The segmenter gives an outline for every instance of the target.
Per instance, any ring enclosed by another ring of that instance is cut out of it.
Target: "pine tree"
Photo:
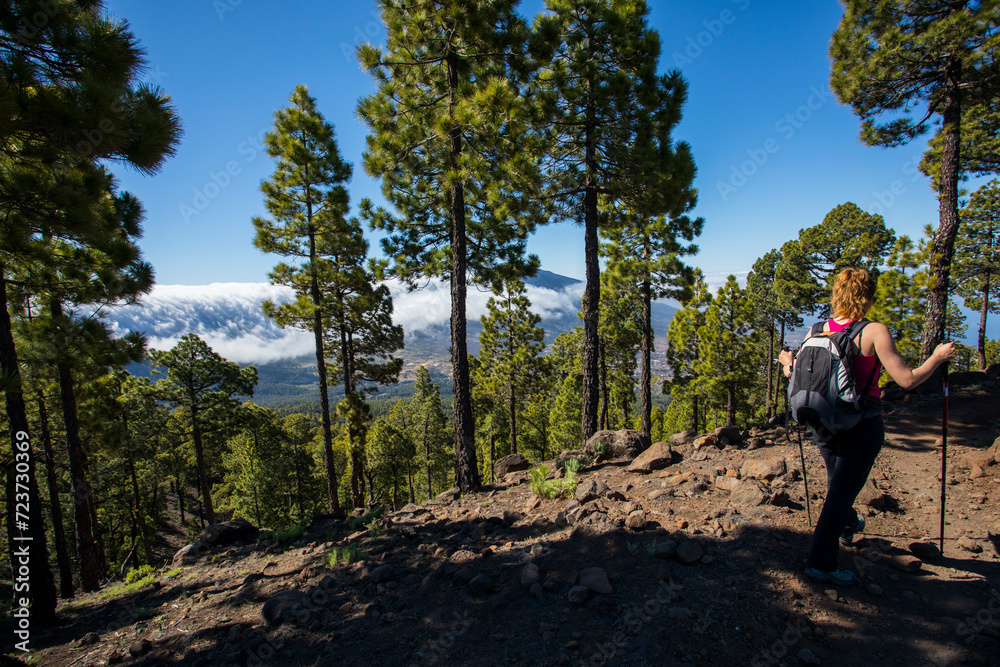
[[[236,363],[227,361],[215,352],[195,334],[186,334],[172,349],[165,351],[152,350],[149,355],[153,365],[165,370],[165,375],[156,382],[159,398],[185,410],[196,455],[198,479],[205,516],[210,524],[216,523],[204,445],[204,435],[211,429],[219,430],[232,426],[239,406],[236,397],[252,397],[257,380],[256,368],[252,366],[241,369]]]
[[[525,239],[540,218],[532,193],[537,189],[537,141],[533,140],[530,111],[520,93],[525,71],[524,46],[527,32],[513,0],[451,4],[430,0],[379,0],[387,32],[385,49],[364,45],[357,52],[363,67],[376,80],[377,92],[359,101],[358,112],[370,129],[364,160],[367,173],[382,179],[382,192],[399,217],[363,201],[362,214],[374,227],[388,232],[381,244],[389,261],[381,266],[413,288],[421,277],[445,277],[450,281],[455,453],[458,487],[465,493],[481,486],[476,461],[466,330],[466,295],[468,278],[487,285],[506,275],[523,276],[537,271],[537,258],[524,258]]]
[[[560,205],[559,215],[584,225],[586,286],[583,298],[584,341],[583,350],[583,407],[581,415],[581,436],[584,443],[597,430],[600,388],[599,373],[599,324],[600,288],[599,239],[601,201],[626,204],[652,218],[675,210],[668,206],[690,187],[690,180],[682,175],[676,185],[669,181],[687,168],[693,178],[693,164],[683,164],[691,157],[684,148],[674,156],[670,133],[679,118],[684,86],[677,72],[657,78],[656,71],[660,47],[658,34],[647,26],[648,9],[644,1],[605,3],[593,0],[547,0],[546,7],[550,13],[537,20],[537,32],[551,40],[552,53],[535,94],[550,117],[549,155],[545,165],[550,198]]]
[[[699,375],[702,344],[700,333],[705,325],[705,310],[711,304],[712,296],[700,269],[695,269],[693,288],[690,297],[682,302],[682,308],[674,314],[667,332],[668,344],[666,355],[666,362],[671,371],[671,377],[663,383],[663,391],[670,394],[672,398],[671,405],[675,413],[682,403],[691,403],[691,422],[689,428],[697,433],[704,421],[699,419],[704,409],[699,400],[706,396],[704,385],[706,378]]]
[[[693,221],[683,214],[672,217],[660,216],[652,219],[626,211],[621,211],[616,224],[607,234],[609,241],[603,248],[609,262],[606,270],[612,277],[612,285],[629,284],[638,285],[642,311],[641,334],[641,366],[639,383],[641,399],[641,432],[650,437],[652,427],[651,362],[654,334],[651,323],[652,300],[670,298],[683,301],[689,298],[694,280],[693,269],[682,262],[683,257],[697,253],[698,249],[691,241],[700,233],[703,223],[701,218]],[[695,196],[690,190],[681,188],[688,196],[678,208],[684,212],[694,204]],[[693,176],[693,162],[687,173]]]
[[[917,250],[909,236],[904,235],[896,240],[894,247],[887,260],[887,269],[882,271],[878,278],[875,303],[866,318],[886,325],[894,339],[897,349],[908,365],[919,365],[921,336],[923,332],[922,325],[926,296],[926,271],[919,271],[926,262],[926,246],[923,242]]]
[[[642,300],[638,290],[634,285],[620,282],[612,283],[612,274],[606,271],[600,279],[605,283],[601,292],[602,301],[599,320],[599,385],[600,391],[599,414],[599,429],[628,428],[630,409],[635,401],[635,372],[642,341]],[[612,408],[617,416],[612,419]]]
[[[473,376],[476,390],[493,397],[494,401],[506,407],[510,454],[518,453],[518,414],[522,405],[543,388],[545,369],[542,355],[544,348],[544,330],[539,325],[542,317],[530,311],[531,303],[525,292],[524,283],[519,280],[505,280],[502,285],[502,291],[487,301],[488,313],[481,318],[483,328],[479,340],[481,347],[477,371]]]
[[[826,314],[829,308],[829,293],[834,279],[841,269],[849,267],[862,267],[875,272],[893,245],[895,239],[893,231],[886,228],[882,216],[865,212],[849,201],[832,209],[820,224],[801,230],[797,239],[786,243],[781,249],[782,261],[774,277],[792,303],[801,308]]]
[[[940,222],[933,241],[935,250],[930,259],[930,288],[925,315],[921,357],[927,358],[942,339],[950,287],[950,270],[959,224],[958,183],[962,167],[961,132],[970,102],[995,98],[1000,90],[1000,79],[996,67],[1000,53],[996,2],[975,0],[922,0],[918,2],[899,0],[845,0],[845,12],[829,46],[832,63],[831,85],[839,100],[851,105],[862,121],[861,137],[868,145],[891,146],[906,144],[932,127],[932,119],[939,120],[940,154],[936,179]],[[910,115],[919,108],[919,120]]]
[[[343,239],[356,240],[355,234],[347,235],[348,194],[344,184],[351,178],[351,165],[341,159],[332,125],[325,121],[305,86],[297,86],[291,98],[291,106],[275,113],[275,127],[265,138],[268,154],[278,160],[274,176],[260,185],[265,197],[265,205],[273,220],[257,216],[253,221],[256,232],[254,243],[261,250],[292,258],[295,263],[279,263],[269,275],[272,283],[290,286],[295,290],[297,300],[284,304],[264,303],[264,312],[281,326],[290,326],[310,330],[314,338],[320,397],[329,511],[339,512],[338,483],[332,448],[332,432],[324,333],[332,296],[324,288],[338,277],[330,259],[343,254],[351,255],[350,249],[339,247]],[[343,278],[356,279],[355,272],[350,272]]]
[[[705,323],[698,331],[701,348],[696,366],[700,375],[704,378],[708,393],[726,404],[726,425],[737,425],[737,411],[745,406],[748,385],[752,378],[752,366],[748,364],[745,354],[750,326],[750,307],[744,291],[739,286],[734,275],[730,275],[725,283],[718,291],[705,313]]]
[[[432,380],[425,366],[421,366],[417,369],[413,397],[408,405],[415,431],[417,447],[423,456],[424,471],[426,476],[426,490],[428,499],[433,499],[435,495],[434,475],[442,469],[446,460],[445,451],[447,444],[447,421],[442,406],[439,387]]]
[[[101,159],[119,160],[143,172],[154,173],[173,151],[179,136],[179,123],[166,95],[135,82],[144,63],[142,51],[127,25],[105,19],[101,2],[54,3],[20,2],[6,8],[0,30],[0,78],[5,84],[0,94],[0,104],[8,111],[0,127],[0,160],[3,164],[0,189],[0,368],[4,377],[11,442],[30,441],[16,348],[13,340],[7,297],[8,278],[14,272],[52,260],[45,248],[50,237],[71,240],[84,245],[100,244],[105,230],[102,215],[94,215],[94,202],[107,191],[102,170],[94,165]],[[33,618],[42,625],[54,619],[55,591],[44,548],[31,551]],[[44,544],[44,533],[33,460],[29,455],[27,479],[30,512],[26,531],[19,531],[14,523],[9,523],[8,542],[12,549],[15,536],[30,536],[36,544]],[[9,469],[7,498],[13,507],[15,475]],[[32,18],[39,14],[48,19],[40,24]]]
[[[965,307],[980,311],[977,346],[979,369],[984,372],[987,368],[986,349],[986,326],[989,313],[1000,314],[1000,300],[997,296],[996,280],[1000,273],[1000,181],[993,180],[978,189],[971,197],[969,203],[961,212],[962,225],[956,240],[954,272],[956,293],[963,298]]]

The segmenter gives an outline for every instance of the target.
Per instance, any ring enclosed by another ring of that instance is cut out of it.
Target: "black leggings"
[[[863,487],[884,442],[884,423],[881,415],[864,419],[852,429],[839,433],[828,443],[817,443],[827,468],[827,495],[815,529],[806,565],[825,572],[837,570],[839,539],[846,529],[855,530],[858,518],[853,508],[854,501]]]

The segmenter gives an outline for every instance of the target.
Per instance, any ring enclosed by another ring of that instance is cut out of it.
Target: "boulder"
[[[296,590],[287,590],[278,593],[270,598],[263,606],[261,613],[264,620],[269,626],[276,626],[286,622],[303,627],[308,627],[313,618],[313,606],[309,597],[306,593]]]
[[[675,446],[682,446],[691,443],[697,436],[697,432],[692,430],[687,430],[682,432],[671,435],[668,442]]]
[[[987,468],[995,463],[995,452],[988,450],[984,451],[980,450],[976,450],[964,454],[961,461],[968,467],[973,468],[977,466],[981,468]]]
[[[520,454],[516,453],[505,456],[494,463],[494,473],[497,478],[502,478],[507,474],[511,472],[523,471],[530,469],[530,462]]]
[[[869,479],[864,486],[858,495],[857,500],[863,505],[868,506],[880,511],[885,511],[890,505],[893,499],[886,492],[879,488],[874,479]]]
[[[687,541],[678,545],[676,549],[676,559],[683,564],[690,565],[696,564],[701,561],[704,554],[702,547],[696,542],[692,541]]]
[[[894,402],[902,400],[907,395],[906,391],[893,381],[889,380],[882,388],[881,393],[881,400]]]
[[[626,429],[616,431],[606,430],[597,432],[588,440],[583,449],[586,454],[597,455],[597,447],[599,443],[603,444],[603,457],[609,459],[618,459],[625,458],[632,459],[650,447],[650,439],[638,431]]]
[[[434,499],[441,502],[452,502],[456,500],[460,497],[461,493],[460,489],[456,486],[449,489],[439,494]]]
[[[635,530],[641,530],[645,528],[647,520],[644,510],[640,509],[636,509],[628,514],[625,521],[626,527]]]
[[[611,594],[613,590],[605,570],[599,567],[589,567],[580,571],[577,582],[578,585],[583,586],[596,593],[601,594]]]
[[[779,457],[773,457],[764,460],[756,459],[747,460],[742,466],[740,471],[743,478],[771,480],[786,473],[786,465],[784,459]]]
[[[733,491],[740,484],[740,480],[734,477],[724,476],[717,476],[714,483],[716,488],[728,491]]]
[[[662,469],[670,465],[673,460],[673,453],[669,444],[662,442],[657,442],[651,446],[634,459],[627,469],[628,472],[643,473],[649,473],[653,471]]]
[[[985,373],[989,379],[994,380],[1000,379],[1000,363],[996,364],[992,364],[986,369]]]
[[[707,434],[694,438],[693,443],[694,451],[698,451],[706,447],[711,447],[720,448],[725,445],[720,445],[719,438],[713,434]]]
[[[750,508],[762,505],[769,500],[769,495],[765,488],[758,482],[754,480],[746,479],[740,481],[740,484],[732,490],[729,501],[733,506],[745,508]]]
[[[260,530],[242,518],[237,518],[230,521],[207,526],[197,540],[207,547],[224,546],[251,538],[256,538]]]
[[[1000,463],[1000,437],[998,437],[987,451],[993,454],[995,463]]]
[[[186,545],[176,552],[172,561],[172,566],[190,565],[197,561],[204,549],[200,543],[196,542],[195,543]]]
[[[711,433],[721,440],[724,438],[730,443],[735,443],[744,441],[748,435],[738,427],[734,426],[726,426],[717,428]]]

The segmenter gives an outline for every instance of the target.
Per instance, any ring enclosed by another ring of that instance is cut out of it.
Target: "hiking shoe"
[[[853,529],[846,528],[840,538],[840,543],[845,546],[849,546],[853,544],[855,536],[859,533],[863,532],[866,522],[862,516],[856,514],[856,521]]]
[[[808,566],[805,570],[805,574],[812,579],[819,582],[827,582],[845,586],[851,586],[856,580],[854,573],[848,570],[840,569],[830,572],[825,572]]]

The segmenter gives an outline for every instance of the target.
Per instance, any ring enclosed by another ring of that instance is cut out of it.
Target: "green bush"
[[[130,584],[144,578],[153,572],[154,570],[153,566],[146,564],[148,565],[143,565],[138,568],[130,570],[125,577],[125,583]]]
[[[366,559],[366,554],[358,550],[356,546],[352,544],[348,544],[347,546],[339,548],[335,548],[325,554],[322,559],[325,564],[331,567],[335,567],[340,564],[347,565],[362,560]]]
[[[531,469],[529,485],[533,493],[538,496],[548,498],[555,498],[572,495],[576,491],[577,481],[577,471],[579,467],[579,462],[571,459],[566,462],[565,469],[565,477],[561,479],[547,479],[548,469],[544,464]]]
[[[258,538],[258,542],[269,540],[273,540],[279,543],[287,542],[301,537],[305,532],[305,528],[300,524],[293,524],[293,525],[274,531],[266,530],[259,533]]]

